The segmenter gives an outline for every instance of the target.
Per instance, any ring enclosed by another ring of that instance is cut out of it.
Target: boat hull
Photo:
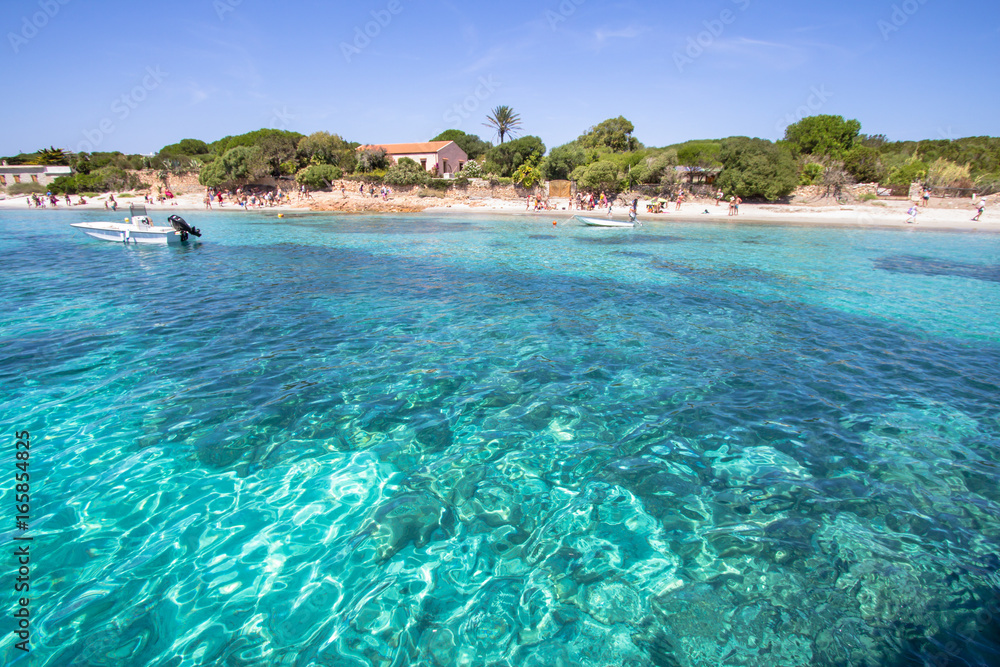
[[[99,240],[130,244],[159,245],[175,245],[183,243],[180,233],[169,227],[140,226],[118,223],[73,223],[72,226],[78,229],[86,235]]]
[[[585,225],[598,227],[621,228],[635,228],[635,223],[631,222],[627,222],[617,221],[610,219],[591,218],[582,216],[574,216]]]

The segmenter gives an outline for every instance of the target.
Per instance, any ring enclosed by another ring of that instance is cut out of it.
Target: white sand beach
[[[733,224],[760,223],[791,225],[812,225],[929,230],[1000,232],[1000,196],[994,195],[987,199],[986,211],[978,222],[972,220],[977,211],[968,199],[932,199],[928,207],[920,207],[915,224],[907,224],[908,212],[913,203],[902,200],[863,202],[840,205],[823,202],[807,204],[742,203],[738,217],[729,217],[727,204],[716,205],[715,200],[686,200],[678,212],[672,203],[662,214],[645,213],[647,200],[639,199],[639,218],[643,223],[702,222]],[[472,199],[459,195],[444,197],[420,197],[410,194],[394,194],[386,201],[350,192],[345,197],[340,191],[315,193],[308,199],[293,199],[292,204],[250,209],[254,211],[280,213],[294,211],[357,213],[423,213],[436,215],[485,214],[527,215],[549,224],[554,221],[561,224],[574,215],[601,217],[606,216],[606,210],[585,211],[571,210],[566,200],[553,200],[553,210],[535,212],[526,209],[525,201],[493,198]],[[88,198],[86,204],[78,205],[79,196],[71,195],[72,206],[67,206],[61,197],[59,206],[37,209],[29,206],[25,196],[0,198],[0,210],[18,210],[41,214],[55,210],[93,211],[95,220],[109,220],[127,216],[129,202],[144,203],[141,194],[122,193],[114,195],[118,203],[118,212],[105,209],[109,194]],[[181,193],[167,203],[146,206],[154,220],[161,212],[164,216],[176,211],[184,211],[191,217],[210,216],[244,209],[228,202],[221,206],[216,202],[210,210],[205,209],[203,192]],[[627,218],[627,209],[617,205],[612,211],[617,219]]]

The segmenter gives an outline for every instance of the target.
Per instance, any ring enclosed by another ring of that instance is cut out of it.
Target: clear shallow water
[[[598,230],[535,219],[186,215],[206,236],[193,248],[128,248],[87,239],[67,226],[84,214],[0,214],[4,316],[0,321],[0,412],[4,425],[32,432],[34,665],[815,665],[996,664],[1000,659],[1000,465],[1000,236],[654,223],[639,231]],[[20,658],[5,644],[5,663]]]

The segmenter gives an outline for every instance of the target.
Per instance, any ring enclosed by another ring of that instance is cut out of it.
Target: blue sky
[[[506,103],[522,115],[523,133],[540,135],[549,148],[570,141],[603,119],[623,115],[636,125],[636,136],[647,145],[660,146],[691,139],[744,135],[778,139],[787,123],[818,112],[860,119],[865,133],[905,139],[1000,135],[996,67],[1000,37],[1000,4],[976,0],[807,1],[717,0],[708,2],[563,0],[484,2],[385,0],[346,3],[317,0],[187,0],[139,3],[132,0],[4,0],[0,60],[8,92],[0,109],[0,155],[55,145],[70,150],[117,150],[148,154],[188,136],[208,141],[269,126],[302,132],[327,131],[361,143],[423,141],[452,126],[490,139],[483,121],[490,108]]]

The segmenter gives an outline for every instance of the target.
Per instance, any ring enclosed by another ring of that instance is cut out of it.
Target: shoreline
[[[685,203],[682,210],[656,214],[641,212],[637,217],[642,223],[665,222],[732,224],[761,224],[833,227],[860,229],[898,229],[988,233],[1000,233],[1000,218],[990,212],[996,203],[994,195],[981,222],[971,221],[975,213],[970,203],[959,200],[942,200],[927,208],[920,207],[916,223],[907,224],[907,211],[912,204],[906,201],[883,201],[842,205],[804,204],[742,204],[739,216],[729,216],[726,204],[716,206],[714,200],[691,200]],[[345,198],[339,193],[319,192],[309,199],[278,206],[248,209],[232,204],[205,210],[202,194],[179,194],[174,203],[146,205],[153,219],[174,212],[204,216],[230,212],[266,213],[304,215],[430,215],[443,216],[496,215],[538,218],[539,221],[567,220],[577,215],[606,218],[606,210],[579,211],[562,208],[544,211],[526,211],[523,200],[487,199],[470,201],[457,198],[420,198],[400,194],[386,201],[353,194]],[[101,213],[108,217],[127,217],[129,203],[141,198],[115,195],[119,205],[117,213],[103,208],[107,197],[103,195],[89,199],[87,204],[38,209],[27,206],[27,196],[10,197],[0,200],[0,211],[48,212],[61,211]],[[615,207],[613,218],[620,220],[627,219],[627,212],[621,207]],[[644,200],[640,199],[640,212],[645,209]]]

